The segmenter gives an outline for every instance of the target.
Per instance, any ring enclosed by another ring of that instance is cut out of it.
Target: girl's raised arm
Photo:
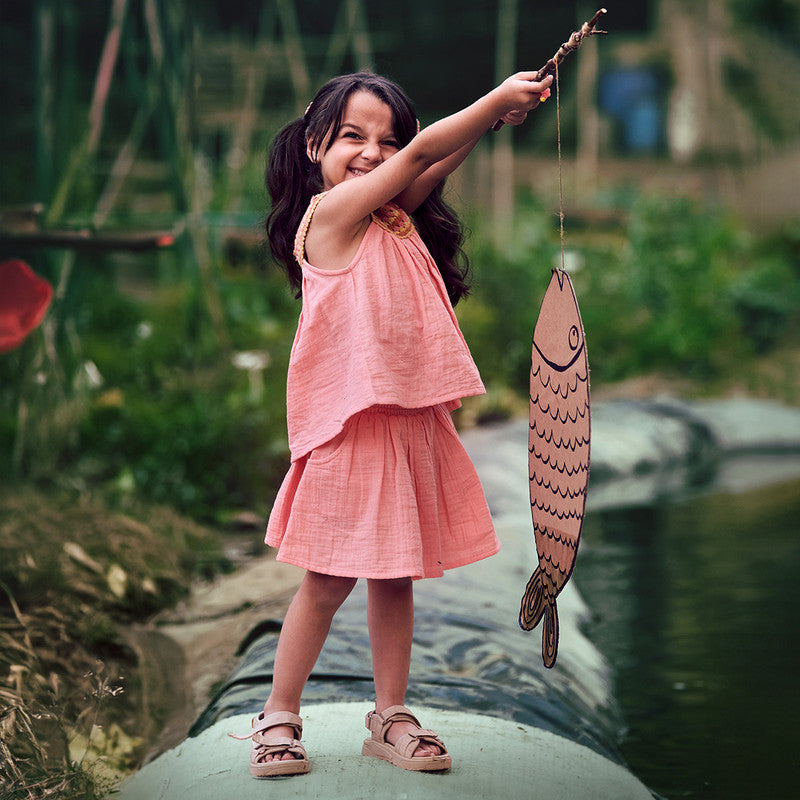
[[[465,145],[454,153],[430,167],[404,189],[393,199],[399,206],[409,214],[413,212],[419,207],[438,184],[455,170],[462,163],[477,144],[483,134],[476,138]]]
[[[353,249],[353,242],[363,235],[369,215],[387,202],[397,197],[424,174],[426,179],[405,200],[414,203],[429,179],[430,186],[417,204],[426,196],[433,186],[461,162],[485,131],[499,118],[511,111],[526,112],[538,104],[540,95],[552,82],[552,76],[536,82],[537,72],[519,72],[468,107],[425,128],[406,146],[357,179],[345,180],[333,186],[317,208],[307,241],[309,255],[321,244],[324,248],[325,260],[338,262]]]
[[[393,199],[408,213],[413,213],[425,200],[437,185],[459,167],[481,139],[482,134],[454,153],[430,167]],[[515,110],[501,118],[505,124],[516,126],[525,121],[527,113]]]

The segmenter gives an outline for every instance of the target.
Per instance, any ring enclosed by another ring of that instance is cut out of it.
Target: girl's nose
[[[370,161],[380,161],[382,156],[381,146],[376,142],[372,142],[366,141],[362,153],[364,158]]]

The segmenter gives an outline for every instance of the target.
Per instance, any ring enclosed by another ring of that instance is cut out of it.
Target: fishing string
[[[556,59],[555,64],[556,109],[557,113],[557,132],[558,166],[559,204],[560,238],[561,260],[561,271],[566,273],[565,264],[564,212],[562,169],[561,133],[560,120],[560,106],[559,75],[558,62]]]

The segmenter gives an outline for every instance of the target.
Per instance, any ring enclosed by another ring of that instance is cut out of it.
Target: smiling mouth
[[[356,177],[365,175],[371,170],[367,170],[355,168],[349,168],[348,171],[351,174]]]

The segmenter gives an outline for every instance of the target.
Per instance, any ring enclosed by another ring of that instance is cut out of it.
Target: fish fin
[[[558,627],[558,615],[555,601],[554,599],[544,607],[544,621],[542,639],[542,653],[543,663],[546,668],[551,668],[555,665],[557,653],[559,632]]]
[[[529,631],[536,627],[545,611],[547,601],[544,591],[543,574],[541,568],[537,568],[529,580],[521,602],[519,620],[520,628]]]

